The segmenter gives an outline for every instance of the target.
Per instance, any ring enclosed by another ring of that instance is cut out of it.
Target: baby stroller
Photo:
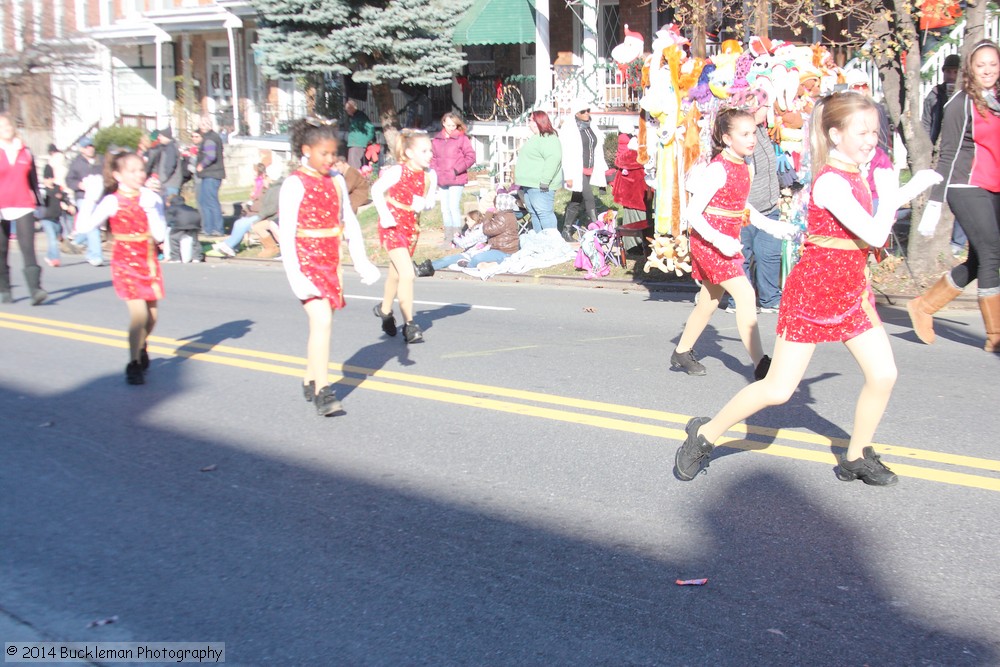
[[[586,230],[580,229],[581,240],[574,264],[577,269],[587,271],[584,279],[590,279],[607,276],[610,272],[612,264],[619,265],[619,254],[617,246],[620,241],[615,230],[616,211],[608,210],[600,215],[597,222],[591,223]]]

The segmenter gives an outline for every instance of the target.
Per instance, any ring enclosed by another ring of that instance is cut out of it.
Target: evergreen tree
[[[268,75],[299,75],[329,73],[351,74],[355,82],[371,84],[381,121],[390,146],[398,121],[389,86],[397,82],[419,86],[446,85],[465,64],[464,54],[454,48],[451,40],[454,27],[472,0],[252,0],[262,18],[258,46],[262,54],[261,68]]]

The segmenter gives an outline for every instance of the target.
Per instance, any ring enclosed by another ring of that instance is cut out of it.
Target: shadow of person
[[[698,359],[703,361],[707,359],[717,359],[721,361],[724,367],[728,370],[746,377],[752,382],[753,369],[750,363],[750,355],[743,350],[741,341],[738,336],[722,335],[716,327],[709,323],[699,337],[694,346],[694,350]],[[721,345],[722,341],[733,341],[740,344],[743,354],[738,356],[730,353]],[[679,332],[671,341],[673,345],[670,351],[677,348],[682,333]],[[669,370],[683,374],[683,370],[671,366]]]
[[[968,323],[963,321],[949,318],[939,312],[933,317],[933,326],[935,335],[945,340],[976,347],[982,347],[984,338],[971,331]],[[905,330],[891,334],[893,338],[921,345],[925,345],[917,336],[913,329],[909,316],[904,307],[900,309],[896,308],[879,308],[879,313],[885,323],[897,325]]]
[[[414,321],[425,331],[432,329],[435,322],[439,320],[464,314],[470,311],[472,307],[471,304],[461,303],[456,304],[448,304],[439,306],[433,309],[414,310]]]
[[[761,665],[861,665],[892,664],[987,665],[996,653],[966,633],[967,623],[942,619],[936,628],[934,612],[913,605],[911,614],[906,614],[907,600],[919,600],[919,585],[908,586],[900,579],[889,579],[879,547],[884,529],[878,521],[864,520],[870,489],[857,487],[858,495],[845,488],[843,504],[834,509],[822,506],[779,474],[751,474],[723,491],[704,511],[704,538],[717,543],[702,550],[704,556],[688,566],[684,576],[709,577],[709,585],[726,597],[721,610],[711,596],[702,595],[687,603],[686,617],[697,624],[699,631],[688,635],[692,651],[704,650],[703,665],[714,655],[721,659],[717,664],[731,664],[723,651],[727,646]]]
[[[51,305],[66,299],[90,292],[106,289],[113,286],[112,280],[103,281],[79,285],[48,291],[49,297],[42,305]]]
[[[243,319],[224,323],[198,333],[187,336],[179,337],[179,340],[187,342],[177,348],[175,358],[182,360],[211,351],[217,345],[227,340],[233,340],[241,338],[250,332],[255,321]]]
[[[746,422],[748,432],[746,437],[738,443],[739,447],[722,445],[713,452],[713,461],[718,459],[745,451],[764,449],[775,441],[777,430],[783,428],[807,428],[816,433],[836,439],[849,439],[850,435],[839,426],[821,415],[815,409],[816,401],[812,394],[811,386],[842,374],[833,372],[826,372],[819,375],[803,379],[787,402],[781,405],[768,407],[749,417]],[[835,455],[845,448],[835,444],[831,448],[831,452]]]

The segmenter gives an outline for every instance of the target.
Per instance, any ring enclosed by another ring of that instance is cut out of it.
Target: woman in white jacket
[[[607,187],[606,174],[608,167],[604,153],[604,134],[600,129],[591,126],[590,104],[584,101],[578,100],[570,106],[575,118],[565,120],[559,132],[559,136],[562,147],[563,173],[566,188],[572,192],[571,199],[566,208],[562,234],[568,240],[572,239],[573,227],[583,208],[586,215],[584,226],[597,220],[596,209],[593,187]]]

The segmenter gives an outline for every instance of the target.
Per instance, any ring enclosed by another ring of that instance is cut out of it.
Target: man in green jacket
[[[348,100],[345,104],[345,111],[348,117],[347,130],[348,164],[353,167],[360,170],[364,162],[367,146],[375,141],[375,129],[374,125],[365,113],[357,108],[354,100]]]

